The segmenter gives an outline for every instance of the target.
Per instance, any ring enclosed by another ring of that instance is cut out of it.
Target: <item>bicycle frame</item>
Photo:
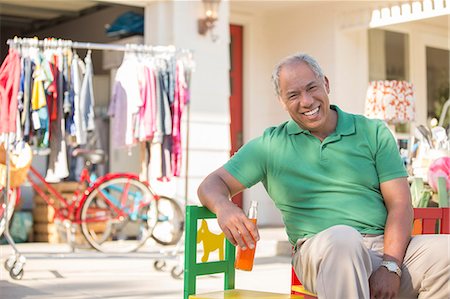
[[[70,203],[54,188],[31,166],[30,171],[45,187],[62,205],[62,207],[57,207],[52,198],[44,192],[42,187],[31,177],[30,173],[28,173],[27,177],[33,188],[45,201],[49,205],[53,207],[55,211],[54,219],[67,220],[79,225],[81,222],[81,208],[88,195],[101,184],[111,179],[122,177],[133,179],[138,179],[137,175],[129,173],[113,173],[98,177],[93,183],[92,181],[87,167],[84,167],[80,176],[80,181],[77,190],[74,191],[72,203]],[[120,208],[120,203],[104,194],[100,194],[111,206],[118,215],[127,215],[128,211]],[[152,195],[152,199],[157,200],[159,197],[150,189]],[[80,193],[83,189],[82,187],[85,182],[88,186],[81,195]],[[137,217],[136,211],[131,213],[131,217]],[[145,204],[141,202],[135,207]],[[144,182],[148,187],[148,183]]]
[[[70,203],[55,189],[48,183],[45,180],[36,170],[32,165],[29,170],[31,171],[27,174],[27,178],[30,183],[35,191],[42,197],[46,203],[54,208],[55,212],[54,219],[68,220],[76,222],[73,217],[75,209],[79,206],[79,192],[81,189],[82,184],[86,181],[83,176],[82,178],[83,180],[79,182],[78,188],[74,193],[72,202]],[[35,176],[40,183],[44,185],[47,190],[61,203],[63,207],[57,207],[54,201],[50,196],[45,193],[43,189],[31,176],[30,172]],[[62,212],[63,210],[67,211],[66,216]]]
[[[131,210],[127,208],[123,209],[124,212],[129,215],[131,219],[136,220],[138,215],[139,208],[145,205],[146,201],[142,202],[142,196],[138,196],[138,194],[132,193],[131,194],[135,199],[134,205],[133,206]],[[128,195],[130,191],[129,190],[129,185],[127,185],[126,188],[123,193],[122,198],[120,202],[113,197],[111,196],[107,193],[100,193],[101,197],[107,202],[111,204],[114,207],[120,206],[124,207],[127,200],[126,195]],[[111,190],[121,191],[119,187],[114,186],[110,186]]]

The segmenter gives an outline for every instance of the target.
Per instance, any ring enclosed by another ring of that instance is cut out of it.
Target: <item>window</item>
[[[369,81],[378,80],[409,80],[409,38],[407,34],[383,30],[377,29],[369,29]]]
[[[436,118],[438,121],[441,116],[443,106],[449,97],[449,57],[450,53],[448,50],[429,47],[426,47],[427,84],[427,115],[428,119]],[[448,113],[443,125],[444,127],[448,125],[450,120],[449,113]]]
[[[380,80],[402,80],[409,81],[409,37],[407,34],[379,29],[370,29],[368,33],[369,51],[369,81]],[[410,129],[409,123],[394,123],[393,126],[398,139],[403,138],[408,138],[408,136]]]

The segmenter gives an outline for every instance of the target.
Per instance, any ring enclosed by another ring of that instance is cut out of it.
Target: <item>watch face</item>
[[[397,267],[391,263],[389,263],[386,265],[389,271],[394,272],[395,272],[395,271]]]
[[[382,264],[382,266],[386,267],[388,270],[388,271],[393,272],[400,276],[401,276],[401,270],[395,262],[391,261],[383,261]]]

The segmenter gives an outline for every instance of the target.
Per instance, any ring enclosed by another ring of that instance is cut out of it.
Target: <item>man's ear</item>
[[[324,75],[324,80],[325,88],[328,95],[330,92],[330,87],[328,78],[325,76]]]

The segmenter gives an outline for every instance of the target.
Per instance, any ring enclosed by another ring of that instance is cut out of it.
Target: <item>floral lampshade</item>
[[[374,81],[370,82],[367,92],[366,100],[365,115],[370,118],[381,119],[391,123],[403,123],[413,121],[415,117],[415,104],[413,87],[412,83],[406,81],[388,80],[382,81]]]

